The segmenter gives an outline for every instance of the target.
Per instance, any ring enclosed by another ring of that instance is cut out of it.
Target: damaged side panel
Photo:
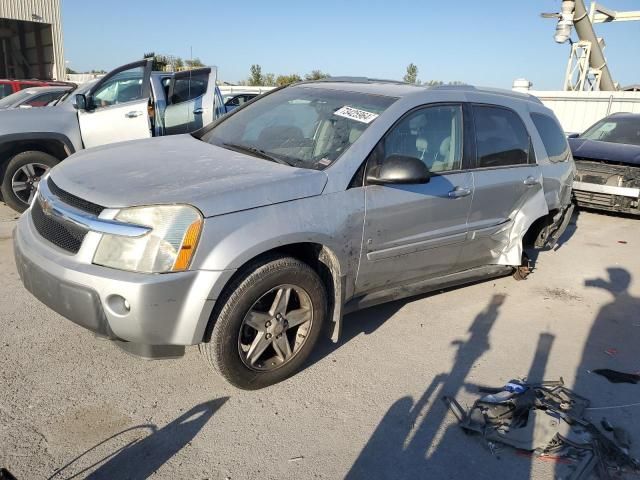
[[[487,264],[514,266],[520,265],[522,260],[522,240],[531,225],[538,219],[545,216],[549,213],[542,185],[542,171],[537,165],[526,165],[519,167],[477,171],[473,173],[474,179],[474,195],[468,224],[469,232],[460,263],[462,268],[471,268]]]

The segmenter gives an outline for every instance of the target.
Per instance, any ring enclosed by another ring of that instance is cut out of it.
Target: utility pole
[[[615,11],[593,2],[588,13],[583,0],[562,0],[561,13],[541,14],[546,18],[559,18],[556,28],[555,41],[559,43],[571,42],[571,51],[565,75],[564,90],[575,91],[592,90],[617,91],[617,86],[613,79],[605,58],[603,51],[605,44],[603,39],[597,37],[593,27],[594,23],[604,23],[640,20],[640,11],[620,12]],[[578,39],[577,43],[571,41],[571,30],[574,26]]]

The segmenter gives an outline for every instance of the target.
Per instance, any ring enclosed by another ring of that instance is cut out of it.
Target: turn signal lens
[[[181,246],[176,260],[172,269],[172,271],[180,271],[187,270],[190,264],[194,252],[198,242],[202,226],[202,220],[198,219],[189,226],[183,238]]]

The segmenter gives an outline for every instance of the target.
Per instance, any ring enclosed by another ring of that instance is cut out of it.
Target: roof
[[[25,92],[34,94],[39,93],[48,92],[63,91],[67,91],[73,88],[70,84],[65,86],[41,86],[24,88],[19,92]]]
[[[624,112],[617,112],[609,115],[608,117],[625,118],[636,119],[640,119],[640,113]]]
[[[411,84],[404,82],[389,80],[374,79],[363,77],[329,77],[322,80],[305,82],[301,82],[295,85],[314,86],[339,90],[348,90],[360,93],[364,93],[398,97],[404,97],[416,94],[422,94],[428,91],[456,91],[465,92],[484,93],[535,102],[536,103],[543,104],[538,98],[532,95],[510,90],[485,87],[478,87],[470,85],[451,85],[431,86]]]

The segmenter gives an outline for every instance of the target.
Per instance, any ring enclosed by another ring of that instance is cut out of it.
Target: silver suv
[[[343,313],[394,299],[515,272],[522,278],[524,249],[554,244],[568,223],[574,166],[568,145],[554,114],[532,96],[477,88],[428,88],[374,80],[345,78],[294,85],[268,93],[194,134],[128,142],[82,151],[51,170],[14,232],[16,262],[24,285],[41,301],[68,319],[113,341],[129,352],[151,358],[182,355],[186,345],[197,345],[210,364],[233,385],[254,390],[285,379],[301,367],[324,331],[338,342]],[[555,128],[537,129],[540,121]],[[561,144],[562,153],[547,151]]]

